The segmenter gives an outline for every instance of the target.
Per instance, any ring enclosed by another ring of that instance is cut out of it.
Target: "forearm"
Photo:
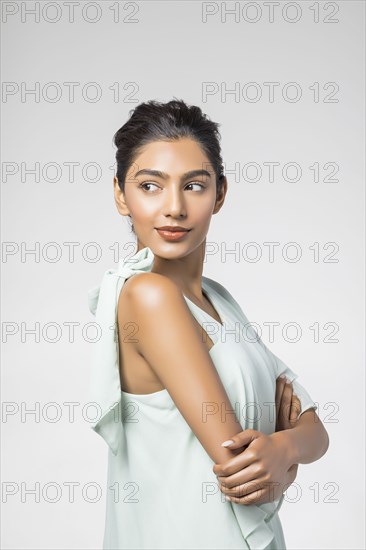
[[[314,409],[309,409],[302,414],[293,428],[284,430],[277,432],[283,436],[289,462],[290,465],[295,464],[305,464],[313,462],[322,457],[327,451],[329,444],[329,439],[328,434]]]

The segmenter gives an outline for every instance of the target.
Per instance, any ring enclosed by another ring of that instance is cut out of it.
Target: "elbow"
[[[328,450],[330,444],[330,440],[329,435],[323,423],[320,419],[314,409],[313,415],[314,413],[314,418],[318,426],[318,437],[320,450],[319,451],[319,457],[318,459],[325,455]]]
[[[328,450],[330,442],[329,434],[328,434],[327,430],[326,430],[323,425],[324,433],[324,450],[322,456],[325,455]]]
[[[320,436],[321,446],[318,459],[324,456],[328,450],[330,444],[330,440],[329,435],[322,422],[320,422],[320,428],[321,432]]]
[[[316,448],[317,458],[314,460],[318,460],[324,456],[328,450],[330,444],[330,440],[329,435],[323,423],[320,419],[315,410],[311,409],[311,414],[309,411],[309,419],[313,415],[312,421],[316,427],[314,434],[315,439],[316,443]],[[308,411],[304,411],[305,415]]]

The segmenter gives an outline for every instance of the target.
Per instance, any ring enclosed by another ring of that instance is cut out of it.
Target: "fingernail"
[[[227,501],[231,501],[231,498],[229,496],[225,496],[225,498]]]
[[[234,443],[234,441],[232,440],[228,440],[224,442],[221,445],[221,446],[226,447]]]

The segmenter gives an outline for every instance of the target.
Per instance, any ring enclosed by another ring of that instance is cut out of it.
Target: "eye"
[[[144,186],[148,185],[146,186],[156,185],[154,186],[158,187],[157,185],[151,182],[145,182],[141,184],[138,186],[148,192],[150,191],[144,187]]]
[[[141,188],[145,191],[149,193],[154,192],[154,190],[150,191],[150,189],[148,189],[144,186],[154,186],[158,188],[158,185],[152,182],[144,182],[139,185],[140,189]],[[199,191],[204,189],[205,187],[206,186],[198,182],[192,182],[186,185],[189,186],[198,185],[199,187]]]
[[[189,185],[187,186],[197,185],[201,188],[198,190],[201,190],[205,188],[206,187],[202,184],[198,182],[192,182],[186,185]]]

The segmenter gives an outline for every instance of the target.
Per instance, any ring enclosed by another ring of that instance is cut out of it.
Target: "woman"
[[[212,217],[223,206],[227,189],[220,152],[218,125],[210,120],[196,107],[174,99],[166,104],[152,101],[138,105],[127,122],[115,135],[117,170],[114,180],[115,201],[120,214],[131,218],[137,239],[137,249],[131,257],[120,261],[117,270],[107,270],[101,285],[89,292],[89,305],[101,327],[101,337],[96,345],[91,382],[91,396],[99,408],[98,419],[92,427],[109,444],[107,509],[103,548],[174,549],[269,549],[286,548],[278,512],[285,490],[294,481],[298,464],[315,461],[325,453],[328,445],[327,433],[315,412],[316,406],[307,392],[295,379],[297,375],[268,350],[251,327],[239,305],[221,284],[202,275],[206,238]],[[279,378],[281,374],[290,378],[299,401],[292,398],[292,388]]]

